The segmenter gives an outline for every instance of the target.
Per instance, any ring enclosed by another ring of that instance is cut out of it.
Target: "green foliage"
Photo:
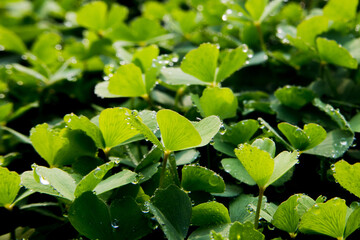
[[[359,180],[360,164],[356,163],[352,165],[343,160],[341,160],[334,164],[333,168],[332,169],[334,173],[334,176],[338,183],[343,187],[355,195],[360,198],[360,191]]]
[[[9,208],[15,199],[19,190],[20,190],[20,181],[21,183],[20,177],[16,172],[10,171],[6,168],[2,167],[0,167],[0,176],[1,180],[0,191],[1,192],[0,196],[0,206]]]
[[[208,203],[203,203],[193,207],[192,209],[192,213],[191,222],[193,225],[200,226],[214,226],[226,223],[230,223],[230,217],[228,211],[226,207],[220,203],[216,202],[206,202]]]

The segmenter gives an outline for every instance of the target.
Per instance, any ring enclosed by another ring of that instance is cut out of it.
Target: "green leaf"
[[[71,201],[73,201],[75,197],[74,196],[76,185],[74,178],[71,175],[64,171],[58,168],[48,168],[40,166],[34,166],[34,176],[35,176],[39,179],[42,184],[51,186],[53,189],[59,193],[61,197],[65,198]]]
[[[143,79],[141,69],[131,62],[130,64],[120,66],[115,73],[110,79],[108,88],[110,93],[118,95],[122,97],[138,97],[143,95],[147,93],[146,90],[145,83]]]
[[[200,136],[202,140],[200,144],[196,147],[201,147],[207,145],[213,138],[218,132],[221,126],[221,122],[219,118],[216,116],[210,116],[205,118],[198,122],[192,122],[193,125],[200,135]]]
[[[344,233],[346,221],[347,207],[344,199],[334,198],[329,200],[325,203],[320,203],[316,204],[303,215],[299,227],[299,231],[303,233],[307,233],[312,234],[316,233],[319,234],[323,234],[335,238],[342,238]]]
[[[360,113],[358,113],[349,121],[349,125],[351,126],[352,131],[359,133],[360,131]]]
[[[235,154],[249,174],[259,187],[265,187],[269,180],[273,172],[274,168],[274,161],[271,157],[269,153],[258,148],[245,143],[240,145],[236,150],[235,148]]]
[[[122,108],[110,108],[102,111],[100,115],[99,122],[99,127],[103,135],[105,142],[106,148],[111,148],[116,146],[124,142],[139,133],[137,130],[132,127],[126,119],[131,113],[130,109]]]
[[[235,124],[230,125],[230,127],[226,127],[226,131],[222,138],[226,141],[233,143],[235,145],[249,141],[258,129],[259,125],[258,121],[251,119],[247,119],[249,120],[243,120]]]
[[[20,187],[21,180],[20,176],[15,172],[14,171],[10,171],[6,168],[4,167],[0,167],[0,206],[4,207],[9,206],[14,201],[21,186]]]
[[[191,75],[184,72],[181,68],[176,67],[173,67],[169,68],[162,68],[161,70],[161,74],[160,79],[164,82],[171,85],[208,85],[209,83],[200,80]]]
[[[189,149],[187,150],[186,150],[175,153],[176,163],[178,166],[181,165],[189,164],[196,160],[200,155],[200,152],[194,149]]]
[[[198,146],[202,141],[201,137],[199,133],[189,120],[177,113],[171,110],[165,110],[167,109],[158,111],[156,116],[157,120],[160,130],[162,138],[162,142],[167,150],[174,151],[182,150]]]
[[[358,0],[349,0],[345,2],[344,2],[340,0],[331,0],[324,6],[323,11],[323,15],[328,17],[329,19],[337,21],[345,21],[353,19],[356,17],[356,11],[358,3]]]
[[[49,165],[55,165],[55,157],[58,151],[68,143],[68,139],[64,138],[64,137],[59,135],[57,131],[49,128],[48,124],[44,123],[35,127],[31,129],[30,135],[30,139],[34,148],[38,152],[41,157],[47,161]]]
[[[274,94],[279,101],[284,105],[298,110],[310,102],[314,99],[315,95],[312,91],[306,88],[297,86],[285,86],[285,87],[277,89]]]
[[[181,66],[181,70],[186,73],[191,75],[205,82],[215,82],[215,73],[217,65],[217,62],[219,54],[219,50],[216,45],[205,43],[200,45],[197,49],[192,50],[186,54],[182,61]]]
[[[207,88],[204,90],[200,100],[201,109],[205,116],[216,115],[223,119],[234,117],[236,116],[237,106],[238,108],[238,103],[237,99],[234,94],[230,88],[223,88],[213,87],[211,88]]]
[[[163,151],[165,151],[165,149],[163,145],[158,139],[155,135],[153,131],[144,123],[141,117],[135,114],[135,115],[132,114],[129,118],[128,120],[132,126],[136,129],[142,134],[143,134],[145,138],[153,143],[154,145],[155,146],[159,148]]]
[[[246,47],[242,45],[235,49],[226,49],[223,54],[224,54],[224,57],[223,57],[216,76],[216,82],[221,82],[232,75],[235,72],[243,66],[244,66],[248,57],[247,49],[247,45]]]
[[[29,138],[29,137],[26,136],[18,132],[13,129],[9,128],[5,126],[0,126],[0,129],[4,130],[10,133],[14,136],[21,142],[27,144],[31,144],[31,142]]]
[[[352,165],[343,160],[341,160],[336,163],[332,169],[334,173],[335,174],[333,174],[338,183],[344,188],[353,194],[360,198],[360,163],[356,163]]]
[[[88,117],[82,116],[78,117],[78,116],[72,113],[70,114],[65,115],[64,120],[68,126],[72,129],[78,129],[84,131],[88,136],[92,138],[95,143],[97,147],[102,149],[105,148],[105,143],[101,132],[99,128],[87,118]]]
[[[88,28],[92,30],[99,30],[104,29],[106,23],[107,7],[106,3],[101,1],[95,1],[85,5],[78,10],[76,19],[79,25]]]
[[[100,183],[102,179],[109,170],[114,166],[114,162],[108,162],[98,167],[93,170],[88,174],[82,178],[80,182],[77,185],[74,193],[75,197],[79,197],[82,193],[89,191],[91,191]]]
[[[26,171],[21,174],[21,184],[31,191],[42,193],[58,197],[62,197],[60,193],[55,190],[49,183],[48,185],[48,181],[43,181],[45,180],[40,178],[40,181],[36,181],[34,177],[34,172],[32,171]]]
[[[0,105],[0,123],[6,121],[9,116],[13,110],[13,104],[11,103],[5,103]]]
[[[350,53],[343,47],[339,45],[336,41],[318,37],[316,41],[319,54],[320,57],[322,61],[340,66],[345,67],[352,69],[357,69],[358,64],[356,59],[352,57]]]
[[[337,129],[327,133],[325,140],[318,145],[311,149],[304,151],[304,153],[312,154],[331,158],[335,159],[341,157],[348,149],[353,143],[354,139],[354,135],[351,131],[345,130]]]
[[[326,113],[332,120],[336,122],[341,129],[345,130],[349,130],[351,129],[349,124],[343,115],[341,114],[339,109],[336,109],[329,104],[327,104],[323,103],[320,99],[316,98],[315,98],[313,102],[313,105],[318,108],[322,111]]]
[[[261,22],[265,20],[269,15],[271,16],[273,14],[282,6],[283,2],[283,0],[274,0],[269,3],[268,3],[263,12],[259,20]]]
[[[98,83],[95,87],[94,92],[98,97],[105,98],[118,98],[121,96],[114,94],[110,93],[109,90],[109,81],[105,81]]]
[[[167,238],[176,240],[179,239],[184,239],[187,235],[188,230],[190,223],[192,209],[190,199],[185,192],[181,190],[175,185],[171,185],[165,189],[159,189],[155,192],[155,196],[151,199],[150,206],[150,212],[154,215],[156,219],[160,224]]]
[[[323,16],[314,16],[312,17],[307,19],[301,22],[297,27],[297,37],[298,37],[304,42],[308,45],[314,48],[315,48],[315,40],[316,36],[322,33],[327,31],[329,27],[329,21],[327,17]]]
[[[347,220],[344,237],[346,238],[350,235],[355,231],[360,228],[360,207],[357,207],[350,215]]]
[[[311,123],[309,124],[304,125],[304,129],[303,130],[308,137],[309,141],[309,143],[306,149],[310,149],[313,148],[318,145],[326,139],[327,134],[324,128],[317,124]]]
[[[274,170],[267,184],[267,186],[272,184],[282,176],[288,171],[296,164],[298,163],[298,158],[299,154],[297,151],[291,152],[283,151],[274,158]]]
[[[266,238],[265,237],[262,233],[255,229],[252,223],[251,222],[247,222],[243,224],[242,224],[238,222],[234,222],[231,227],[230,229],[229,236],[229,240],[263,240]]]
[[[208,202],[200,204],[192,208],[192,210],[191,223],[196,226],[202,226],[200,227],[209,226],[214,226],[226,223],[230,223],[231,222],[229,214],[227,209],[223,204],[213,201],[212,202]]]
[[[193,165],[187,165],[182,168],[182,178],[181,185],[185,190],[190,191],[203,191],[213,193],[221,193],[225,191],[225,183],[221,176],[217,174],[211,170],[204,167]]]
[[[268,138],[261,139],[259,138],[257,139],[250,145],[259,148],[261,150],[268,152],[270,154],[271,158],[274,158],[276,149],[275,142],[272,140]]]
[[[188,239],[189,240],[207,240],[211,239],[211,236],[213,236],[215,231],[215,233],[224,237],[228,237],[229,230],[232,224],[230,223],[225,223],[227,224],[222,224],[217,226],[213,226],[203,227],[197,229],[193,232],[191,234]]]
[[[50,32],[48,33],[44,33],[40,35],[32,46],[31,51],[37,58],[39,60],[44,63],[48,65],[53,64],[53,63],[58,61],[60,50],[57,49],[56,46],[61,43],[61,38],[59,34]]]
[[[305,132],[301,129],[295,126],[285,122],[278,124],[278,127],[280,131],[284,134],[289,141],[291,145],[295,147],[296,149],[303,150],[309,145],[309,141],[308,137]]]
[[[240,159],[232,158],[226,158],[222,160],[221,163],[225,171],[238,180],[245,183],[249,185],[256,185],[256,183],[249,174],[246,170],[242,164],[239,160]]]
[[[111,223],[113,234],[113,239],[140,239],[144,236],[151,232],[152,229],[149,227],[149,223],[147,219],[142,212],[139,206],[133,198],[129,197],[124,197],[124,198],[113,201],[110,207]]]
[[[97,184],[93,191],[98,195],[111,190],[125,185],[135,181],[136,179],[137,174],[129,170],[123,170],[123,171],[116,173]]]
[[[245,4],[246,11],[247,10],[250,14],[251,16],[254,21],[260,20],[261,17],[264,11],[267,4],[268,4],[268,0],[247,0]]]
[[[106,24],[105,29],[106,27],[106,29],[115,27],[120,23],[122,22],[127,18],[129,11],[127,7],[114,3],[112,3],[110,11],[108,13]]]
[[[76,199],[70,207],[68,215],[70,222],[77,231],[81,234],[91,239],[105,239],[103,240],[113,239],[112,232],[109,210],[106,204],[101,200],[97,196],[90,192],[86,192]]]
[[[19,36],[18,37],[15,33],[8,29],[2,26],[0,26],[0,44],[1,48],[5,51],[12,51],[21,54],[25,53],[27,50],[25,45]]]
[[[152,45],[145,47],[135,52],[133,56],[132,61],[134,63],[139,67],[141,68],[144,73],[152,66],[153,59],[155,59],[158,57],[159,53],[159,48],[155,45]]]

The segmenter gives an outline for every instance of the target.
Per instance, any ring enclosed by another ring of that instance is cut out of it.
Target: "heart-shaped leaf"
[[[199,133],[189,120],[177,113],[171,110],[160,110],[156,116],[157,120],[160,130],[163,144],[167,150],[174,151],[183,150],[188,148],[195,147],[203,142]]]
[[[266,185],[266,186],[270,185],[280,178],[282,176],[288,171],[297,163],[298,163],[298,155],[299,155],[297,151],[291,152],[283,151],[274,158],[274,170],[271,176]]]
[[[334,172],[334,176],[338,183],[344,188],[355,195],[360,198],[360,163],[356,163],[352,165],[347,162],[343,160],[341,160],[336,163],[335,164],[332,169]]]
[[[186,54],[182,61],[181,66],[181,70],[186,73],[191,75],[205,82],[215,82],[215,72],[217,67],[217,63],[219,54],[219,50],[216,45],[206,43],[199,45],[199,48],[192,50]]]
[[[95,30],[99,30],[104,29],[106,23],[107,9],[107,5],[105,2],[99,1],[94,1],[83,6],[77,13],[77,20],[78,24],[87,28]]]
[[[213,138],[218,132],[221,126],[221,122],[219,118],[216,116],[210,116],[205,118],[198,122],[192,122],[193,125],[200,135],[200,136],[202,140],[200,144],[195,147],[201,147],[207,145]]]
[[[237,99],[230,88],[224,88],[212,87],[210,88],[206,88],[203,92],[202,96],[200,98],[200,105],[203,113],[205,117],[206,116],[214,115],[218,116],[222,119],[230,118],[235,116],[237,111],[238,103]]]
[[[216,82],[221,82],[230,76],[244,65],[246,65],[245,64],[248,57],[247,48],[246,44],[245,46],[242,45],[235,49],[228,49],[223,52],[224,56],[223,57],[216,76]]]
[[[19,191],[21,186],[20,185],[21,179],[19,175],[15,172],[14,171],[10,171],[6,168],[2,167],[0,167],[0,206],[3,207],[10,206],[10,205],[14,200],[17,195],[18,191]]]

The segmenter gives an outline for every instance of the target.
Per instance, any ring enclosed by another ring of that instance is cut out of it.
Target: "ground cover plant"
[[[137,1],[1,0],[0,5],[0,212],[1,216],[0,239],[193,239],[261,240],[266,239],[327,239],[348,240],[360,238],[360,151],[357,145],[360,129],[360,17],[358,0],[304,0],[294,1],[272,0],[193,0]]]

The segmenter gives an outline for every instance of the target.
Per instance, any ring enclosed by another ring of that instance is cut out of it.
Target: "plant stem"
[[[267,53],[267,49],[265,43],[263,33],[261,29],[261,23],[259,21],[255,21],[254,24],[257,30],[259,37],[261,47],[264,52]]]
[[[254,223],[254,228],[256,229],[258,228],[260,213],[261,209],[262,199],[264,194],[265,188],[263,187],[259,187],[259,193],[257,206],[255,218]]]
[[[159,188],[163,188],[165,175],[167,164],[167,160],[169,156],[171,153],[171,151],[167,150],[164,151],[164,156],[162,165],[162,169],[160,177],[159,186]]]

